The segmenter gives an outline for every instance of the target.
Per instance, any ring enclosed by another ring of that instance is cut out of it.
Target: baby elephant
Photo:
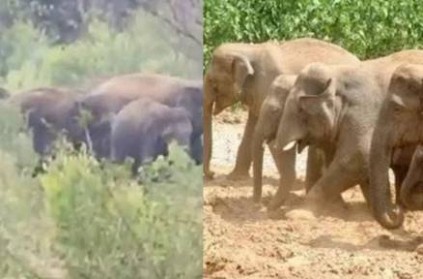
[[[111,138],[111,157],[114,162],[122,162],[128,158],[132,158],[134,162],[132,169],[133,174],[136,174],[140,165],[153,161],[160,155],[166,156],[168,152],[168,144],[174,139],[180,146],[189,147],[191,135],[193,131],[192,125],[189,117],[189,113],[183,108],[173,108],[148,99],[144,98],[132,102],[126,106],[117,114],[112,123]]]

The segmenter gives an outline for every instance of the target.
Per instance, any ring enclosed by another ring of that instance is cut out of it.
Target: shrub
[[[0,278],[202,278],[202,225],[201,214],[202,172],[201,167],[195,166],[182,149],[172,145],[168,158],[160,158],[148,166],[144,166],[139,182],[131,177],[129,166],[96,161],[84,151],[76,154],[68,149],[66,144],[60,144],[55,159],[50,162],[46,173],[34,178],[31,174],[38,161],[38,157],[32,149],[31,134],[23,129],[25,124],[16,108],[0,102]],[[83,87],[98,78],[138,71],[163,73],[189,78],[200,78],[202,62],[194,57],[202,51],[192,42],[186,41],[175,34],[158,19],[141,11],[137,11],[131,24],[121,32],[110,29],[106,23],[98,19],[91,22],[87,34],[74,43],[66,45],[53,45],[43,33],[31,24],[16,17],[7,27],[0,25],[0,85],[13,92],[41,86],[58,86]]]
[[[418,0],[395,1],[377,0],[373,1],[359,0],[289,0],[283,1],[275,0],[263,1],[245,0],[241,1],[233,0],[209,0],[205,2],[204,50],[206,63],[210,59],[211,50],[223,42],[237,41],[248,42],[260,42],[272,39],[281,40],[287,40],[300,37],[313,37],[329,41],[340,45],[364,59],[385,55],[400,49],[418,47],[422,44],[423,25],[420,19],[423,8]]]
[[[195,167],[181,149],[172,146],[169,158],[156,161],[147,169],[148,177],[141,186],[136,184],[128,175],[125,168],[110,165],[102,166],[89,156],[82,154],[70,157],[63,154],[59,155],[45,176],[41,180],[45,193],[47,210],[57,226],[56,236],[60,247],[60,253],[64,259],[71,278],[199,278],[202,272],[201,219],[201,172],[199,167]],[[157,183],[156,175],[160,170],[169,173],[164,180]],[[169,161],[175,162],[169,167]]]
[[[201,167],[195,166],[186,153],[179,147],[171,145],[168,158],[160,158],[148,166],[143,167],[141,185],[131,177],[129,166],[100,163],[84,152],[75,154],[63,146],[49,166],[46,174],[34,179],[27,170],[35,165],[29,164],[24,168],[19,162],[21,149],[30,150],[30,143],[27,133],[22,133],[11,117],[0,118],[0,133],[10,138],[23,137],[20,144],[12,144],[4,137],[0,137],[0,243],[1,247],[0,278],[11,278],[84,278],[202,278],[202,236],[201,202],[202,182]]]

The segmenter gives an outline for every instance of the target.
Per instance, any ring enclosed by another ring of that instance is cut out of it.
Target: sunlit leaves
[[[369,1],[361,0],[357,1],[351,0],[290,0],[282,1],[276,0],[262,1],[246,0],[242,1],[230,0],[207,0],[205,4],[205,29],[204,34],[205,42],[204,51],[207,64],[212,49],[223,42],[237,41],[250,42],[259,42],[271,39],[285,40],[308,36],[327,40],[338,44],[354,53],[363,59],[384,55],[402,49],[422,46],[421,39],[423,35],[423,25],[421,18],[423,7],[418,0],[396,1],[389,1],[381,0]]]

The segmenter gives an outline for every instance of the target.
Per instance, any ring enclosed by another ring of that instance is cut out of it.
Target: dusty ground
[[[252,190],[252,180],[232,182],[225,179],[225,175],[230,171],[234,163],[235,153],[241,137],[245,121],[245,115],[227,113],[216,120],[214,124],[214,146],[212,167],[216,174],[216,179],[205,182],[204,193],[204,278],[377,278],[423,278],[423,253],[411,240],[418,236],[423,236],[423,213],[407,213],[404,229],[392,232],[382,229],[371,217],[358,188],[348,191],[343,195],[349,206],[346,210],[342,210],[314,217],[301,210],[301,201],[304,194],[302,179],[304,175],[305,163],[304,155],[296,162],[300,178],[286,206],[282,208],[281,218],[274,220],[267,216],[264,206],[254,206],[251,200]],[[275,192],[277,184],[275,169],[267,153],[265,165],[264,203],[269,200],[269,196]],[[379,242],[384,240],[383,235],[395,240],[397,244],[408,244],[387,248],[382,247]]]

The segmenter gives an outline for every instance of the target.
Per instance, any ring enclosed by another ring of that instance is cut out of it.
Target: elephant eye
[[[403,111],[404,107],[402,105],[395,103],[393,103],[393,107],[394,113],[401,113],[399,112]]]

